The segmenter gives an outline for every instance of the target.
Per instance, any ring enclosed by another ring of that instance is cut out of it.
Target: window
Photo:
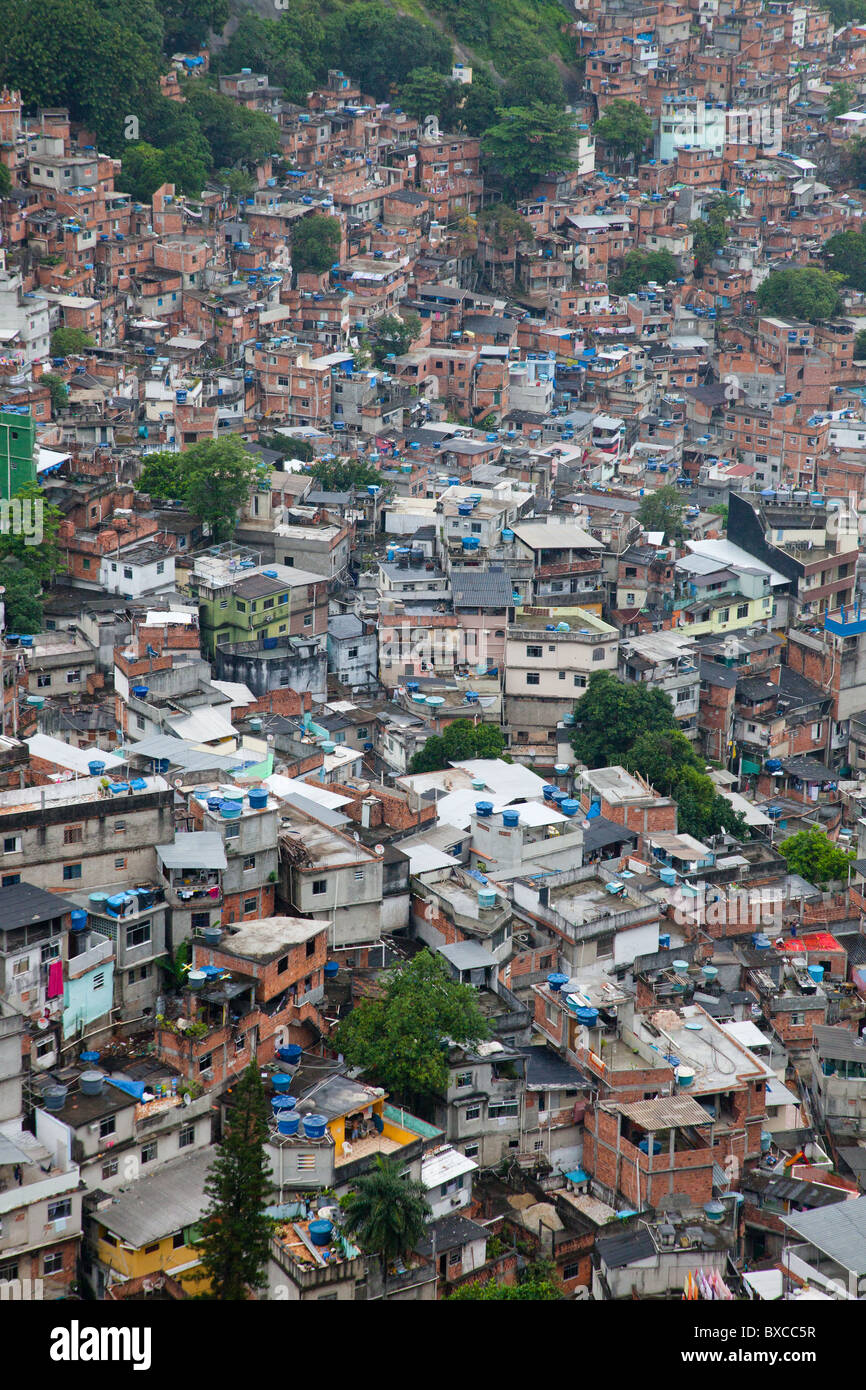
[[[289,956],[285,955],[278,960],[277,967],[278,973],[284,973],[288,970],[289,962]]]
[[[126,868],[126,859],[123,857],[119,857],[114,859],[114,868],[117,870],[121,870]]]
[[[161,562],[157,562],[156,569],[156,574],[162,574],[164,571],[164,561],[159,561]]]
[[[456,1075],[455,1084],[457,1088],[463,1088],[471,1086],[473,1077],[471,1072],[465,1072]]]
[[[315,1153],[299,1154],[297,1157],[297,1170],[300,1172],[311,1172],[315,1170]]]
[[[15,886],[21,882],[20,874],[4,874],[0,880],[0,886],[6,887]]]
[[[185,1237],[183,1231],[173,1233],[172,1240],[172,1248],[175,1249],[182,1248],[185,1244]]]
[[[62,1272],[63,1268],[63,1255],[62,1251],[53,1251],[45,1254],[43,1261],[43,1274],[47,1275]]]
[[[540,683],[540,674],[536,672],[531,672],[526,674],[526,684],[529,686],[538,686]]]
[[[597,647],[593,652],[593,661],[595,662],[603,660],[605,656],[605,652],[603,647]]]
[[[503,1102],[490,1102],[488,1109],[488,1114],[490,1118],[496,1118],[517,1117],[519,1108],[517,1101],[505,1101]]]
[[[191,914],[191,926],[194,931],[202,931],[210,925],[210,914],[207,912],[200,912]]]
[[[304,627],[312,625],[313,617],[312,613],[306,613],[303,618],[303,623]]]
[[[308,940],[305,944],[305,954],[307,958],[311,957],[315,954],[316,944],[316,939],[313,937]]]
[[[68,864],[63,866],[63,880],[68,881],[81,878],[82,874],[82,867],[80,863]]]
[[[359,869],[355,869],[354,874],[354,879],[363,883],[365,874],[363,867]]]
[[[466,1157],[472,1158],[477,1156],[479,1152],[479,1143],[466,1144],[464,1148],[464,1153]]]
[[[543,650],[541,646],[535,645],[527,645],[526,652],[527,657],[534,658],[541,658],[543,654]]]
[[[93,991],[97,991],[103,988],[105,984],[105,976],[104,972],[98,972],[93,977],[92,987]]]
[[[246,1047],[246,1035],[240,1035],[235,1040],[235,1047],[236,1055],[244,1051]]]
[[[116,1133],[116,1117],[112,1115],[104,1118],[100,1121],[99,1132],[100,1139],[108,1138]]]
[[[255,855],[245,856],[243,863],[243,870],[247,871],[255,868],[256,860]]]
[[[80,667],[67,671],[66,676],[66,683],[75,683],[81,681],[81,676]]]
[[[203,1055],[199,1060],[199,1072],[201,1073],[209,1070],[212,1066],[213,1054],[209,1053]]]
[[[155,1161],[157,1157],[158,1147],[156,1141],[152,1141],[143,1147],[141,1151],[141,1161],[142,1165]]]
[[[737,607],[737,617],[739,618],[748,617],[748,604],[742,604]]]
[[[49,1038],[37,1043],[36,1048],[36,1052],[37,1060],[54,1053],[55,1045],[54,1040]]]
[[[118,1159],[114,1158],[103,1164],[101,1170],[101,1176],[104,1181],[118,1174],[119,1167],[119,1163]]]
[[[145,919],[139,923],[126,928],[126,944],[127,948],[131,948],[136,947],[151,941],[151,919]]]
[[[581,1271],[580,1262],[574,1262],[564,1266],[562,1273],[562,1279],[566,1281],[579,1277]]]
[[[64,1219],[70,1217],[72,1213],[72,1208],[71,1199],[67,1198],[53,1203],[49,1203],[47,1210],[47,1218],[49,1222]]]
[[[327,889],[327,881],[323,879],[312,881],[312,895],[322,895],[326,893]]]
[[[458,1248],[449,1252],[448,1262],[449,1266],[454,1266],[462,1264],[462,1248]]]
[[[182,1149],[190,1146],[194,1144],[195,1136],[195,1130],[193,1125],[188,1125],[180,1130],[178,1140],[178,1147]]]
[[[22,840],[20,836],[8,836],[3,838],[2,844],[3,848],[2,852],[5,854],[10,853],[16,853],[21,851],[22,844]]]
[[[4,1264],[0,1264],[0,1281],[10,1281],[18,1279],[18,1261],[12,1261]]]
[[[256,912],[258,908],[258,898],[256,897],[244,898],[244,904],[243,909],[244,913]]]
[[[155,1242],[144,1246],[144,1253],[153,1253],[159,1250],[159,1242]]]
[[[116,820],[113,825],[113,829],[114,833],[120,833],[124,832],[126,828],[126,824],[124,820]]]
[[[42,688],[49,687],[51,683],[51,673],[41,673],[37,675],[37,688]]]
[[[464,1113],[464,1117],[466,1121],[477,1120],[480,1116],[480,1105],[477,1104],[467,1107]]]
[[[796,1027],[805,1025],[805,1013],[792,1013],[788,1015],[791,1026]]]

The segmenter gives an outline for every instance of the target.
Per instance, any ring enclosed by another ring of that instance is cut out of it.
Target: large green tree
[[[564,107],[566,103],[564,86],[556,67],[548,61],[535,59],[518,64],[509,74],[502,92],[502,105],[506,107],[523,107],[538,101],[549,106]]]
[[[211,149],[215,165],[219,168],[237,165],[252,167],[261,162],[270,153],[278,152],[280,148],[279,129],[275,120],[266,113],[247,109],[201,82],[192,83],[186,102],[187,108],[194,116]]]
[[[375,465],[362,459],[338,459],[321,459],[314,462],[309,471],[322,491],[347,492],[373,485],[384,486],[383,476]]]
[[[401,87],[399,95],[399,104],[408,114],[422,121],[429,115],[436,115],[444,129],[453,130],[455,121],[457,101],[462,94],[462,85],[432,67],[418,67],[410,72]]]
[[[693,238],[693,252],[697,270],[702,274],[704,269],[726,242],[728,234],[728,218],[735,210],[734,200],[722,195],[708,202],[702,217],[688,224]]]
[[[821,830],[812,829],[799,832],[783,841],[778,847],[785,859],[790,872],[797,874],[816,886],[823,887],[830,881],[846,879],[850,865],[856,857],[853,851],[845,852]]]
[[[458,124],[469,134],[479,136],[495,123],[498,108],[502,103],[500,90],[484,69],[473,71],[473,81],[465,90],[465,94],[458,108],[457,117]]]
[[[462,1284],[449,1295],[449,1301],[563,1301],[564,1292],[556,1277],[555,1267],[549,1262],[535,1261],[526,1268],[516,1284],[508,1285],[496,1280],[473,1280]]]
[[[81,354],[86,348],[94,346],[94,340],[92,336],[83,330],[76,328],[59,327],[53,331],[50,341],[50,351],[52,357],[62,357]]]
[[[685,535],[683,520],[685,505],[679,489],[672,485],[666,485],[645,494],[638,511],[638,519],[646,532],[662,532],[666,541],[678,541]]]
[[[364,1253],[379,1257],[383,1275],[387,1277],[388,1268],[398,1260],[407,1256],[424,1236],[427,1222],[432,1213],[423,1183],[402,1175],[403,1164],[399,1157],[379,1154],[373,1169],[359,1178],[350,1193],[341,1200],[344,1230],[358,1242]]]
[[[575,727],[571,742],[577,758],[590,768],[621,764],[639,733],[668,731],[677,727],[669,695],[658,688],[639,684],[626,684],[609,672],[597,672],[590,675],[586,690],[574,706]]]
[[[338,218],[316,213],[297,221],[292,228],[291,245],[292,268],[295,273],[310,271],[316,274],[322,274],[334,263],[339,254],[341,241],[341,228]]]
[[[677,802],[679,831],[702,840],[724,831],[745,839],[748,833],[744,819],[733,810],[730,802],[718,793],[691,741],[677,729],[641,734],[633,743],[623,762],[627,770],[640,773],[661,795],[672,797]]]
[[[638,103],[626,98],[616,98],[605,106],[604,110],[594,127],[596,138],[608,146],[620,157],[630,156],[636,158],[642,153],[652,135],[652,118]]]
[[[6,631],[30,634],[40,633],[43,628],[43,610],[40,581],[29,569],[4,564],[0,598],[4,606]]]
[[[160,500],[178,500],[184,502],[192,514],[209,525],[216,541],[228,538],[259,474],[260,461],[245,451],[241,440],[235,434],[221,439],[202,441],[177,454],[161,452],[147,458],[138,482],[138,490]]]
[[[622,274],[610,278],[609,287],[612,293],[619,295],[630,294],[651,281],[664,285],[677,277],[677,262],[671,253],[666,250],[651,252],[632,250],[625,255]]]
[[[845,283],[857,289],[866,289],[866,234],[850,230],[835,234],[823,245],[822,256],[830,268],[844,277]]]
[[[209,1279],[211,1299],[229,1302],[245,1300],[264,1284],[272,1223],[263,1214],[273,1187],[263,1144],[268,1134],[267,1105],[258,1067],[253,1061],[232,1089],[232,1102],[225,1134],[206,1179],[204,1193],[211,1199],[202,1219],[202,1238],[198,1243],[203,1275]]]
[[[835,273],[829,273],[813,267],[791,267],[772,271],[758,288],[757,300],[760,310],[774,314],[815,323],[832,317],[842,309],[839,288],[843,277]]]
[[[486,130],[482,138],[482,149],[499,175],[507,195],[518,197],[531,193],[540,178],[548,174],[567,171],[572,165],[576,133],[575,117],[557,107],[536,102],[526,106],[500,108],[497,112],[497,122]]]
[[[175,51],[196,51],[204,44],[210,29],[219,34],[229,17],[229,0],[156,0],[157,6],[163,18],[165,33],[164,43],[167,53]]]
[[[449,724],[442,735],[432,735],[413,756],[409,765],[409,772],[414,774],[439,770],[448,767],[450,763],[479,758],[500,758],[505,746],[504,736],[500,726],[492,724],[473,724],[471,720],[459,719]]]
[[[450,73],[452,58],[452,42],[430,25],[410,16],[401,15],[377,0],[359,0],[334,11],[326,20],[322,53],[329,66],[340,67],[357,81],[363,93],[369,93],[379,101],[392,99],[410,72],[418,67],[429,67],[444,73]]]
[[[370,327],[368,338],[374,361],[377,366],[382,366],[386,357],[392,354],[398,356],[407,352],[422,330],[421,318],[416,313],[408,313],[405,317],[395,314],[386,314],[373,321]]]
[[[489,1036],[489,1028],[478,1004],[475,988],[453,981],[442,958],[425,949],[386,974],[382,997],[362,999],[338,1027],[334,1041],[350,1066],[358,1066],[369,1079],[411,1104],[426,1103],[434,1096],[444,1094],[448,1082],[447,1045],[470,1046]]]

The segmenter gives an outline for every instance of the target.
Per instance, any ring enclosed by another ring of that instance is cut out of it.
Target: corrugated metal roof
[[[610,1269],[624,1267],[636,1261],[648,1258],[655,1254],[655,1246],[649,1233],[645,1227],[641,1226],[625,1232],[607,1237],[599,1236],[596,1242],[596,1248],[602,1261]]]
[[[510,607],[513,603],[512,595],[513,591],[512,581],[505,569],[472,569],[452,570],[451,578],[454,607]]]
[[[634,1123],[648,1130],[657,1130],[710,1124],[711,1120],[706,1110],[691,1096],[675,1095],[657,1100],[611,1106]]]
[[[866,1195],[855,1199],[805,1213],[793,1213],[782,1218],[785,1225],[844,1268],[859,1275],[866,1275]]]

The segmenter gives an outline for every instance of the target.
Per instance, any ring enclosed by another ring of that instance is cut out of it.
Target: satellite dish
[[[358,830],[353,833],[353,838],[356,843],[360,841],[360,836]]]
[[[179,776],[173,779],[173,784],[176,789],[180,789],[183,785],[183,780],[184,780],[182,776]]]
[[[587,819],[582,822],[582,828],[587,829],[591,828],[591,821]]]
[[[189,1092],[184,1092],[182,1098],[182,1102],[185,1107],[191,1105],[191,1096]]]
[[[40,1017],[37,1021],[36,1026],[41,1032],[49,1027],[49,1019],[44,1017]]]
[[[380,844],[376,844],[374,847],[374,853],[378,855],[384,854],[385,850],[384,845]]]

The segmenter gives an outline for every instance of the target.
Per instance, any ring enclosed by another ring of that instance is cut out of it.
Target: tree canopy
[[[383,485],[383,476],[375,465],[362,459],[337,459],[318,459],[310,467],[309,471],[322,491],[346,492],[367,487],[369,485]]]
[[[778,847],[786,862],[789,871],[800,876],[818,887],[823,887],[830,881],[846,879],[849,867],[856,857],[853,851],[845,852],[821,830],[812,829],[802,831],[784,840]]]
[[[231,1089],[232,1100],[225,1136],[219,1145],[216,1158],[208,1172],[204,1190],[210,1201],[201,1222],[202,1238],[198,1243],[203,1275],[210,1280],[210,1298],[225,1301],[243,1301],[264,1284],[272,1224],[263,1213],[271,1192],[270,1167],[263,1148],[268,1133],[266,1100],[257,1065],[253,1062]]]
[[[334,264],[339,254],[341,242],[341,228],[339,220],[332,216],[317,213],[299,220],[292,228],[291,245],[292,269],[296,273],[309,271],[321,275]]]
[[[616,98],[605,106],[603,113],[595,123],[594,130],[596,137],[622,156],[639,156],[652,136],[652,118],[639,104],[626,98]]]
[[[404,317],[397,314],[386,314],[373,321],[369,328],[368,338],[374,361],[377,366],[382,366],[387,356],[394,355],[398,356],[408,351],[421,332],[422,326],[420,317],[414,313],[409,313]]]
[[[504,252],[508,246],[520,241],[530,243],[535,242],[535,233],[529,221],[506,203],[498,202],[487,206],[479,211],[476,218],[477,226],[482,227],[496,249]]]
[[[832,84],[831,93],[826,105],[826,114],[829,119],[834,119],[838,116],[851,110],[857,98],[856,88],[850,83],[843,81]]]
[[[666,541],[679,541],[685,533],[683,522],[685,504],[679,489],[672,485],[666,485],[645,494],[638,511],[638,518],[645,531],[662,532]]]
[[[575,117],[556,107],[533,101],[530,105],[498,108],[496,123],[488,128],[482,137],[482,149],[501,178],[505,191],[511,196],[522,196],[531,192],[540,178],[546,174],[566,171],[571,167],[576,136]]]
[[[391,1156],[379,1154],[372,1170],[358,1178],[352,1190],[340,1202],[345,1232],[355,1239],[365,1253],[379,1257],[385,1274],[389,1265],[407,1256],[425,1235],[427,1221],[432,1212],[423,1183],[402,1175],[403,1162],[398,1155]]]
[[[837,234],[828,239],[822,250],[822,256],[832,270],[844,277],[845,283],[857,289],[866,289],[866,233],[849,230]]]
[[[675,727],[673,708],[669,697],[657,687],[622,682],[609,672],[595,672],[589,678],[586,690],[574,706],[575,725],[571,744],[578,759],[591,768],[621,764],[639,732],[660,732]]]
[[[758,288],[757,299],[759,308],[770,313],[815,323],[832,317],[841,310],[839,288],[843,277],[839,274],[826,272],[812,267],[791,267],[772,271]]]
[[[647,252],[638,249],[629,251],[624,258],[622,274],[610,278],[609,287],[612,293],[620,295],[633,293],[646,284],[652,281],[663,285],[677,277],[677,263],[673,255],[666,250]]]
[[[547,106],[564,107],[566,103],[565,92],[562,80],[557,70],[549,61],[536,59],[518,64],[509,74],[502,92],[502,106],[507,107],[520,107],[530,105],[534,102],[540,102]]]
[[[382,996],[362,999],[339,1025],[334,1040],[349,1065],[360,1067],[368,1078],[409,1103],[426,1102],[445,1091],[448,1082],[447,1047],[449,1041],[460,1046],[471,1046],[489,1036],[489,1027],[479,1007],[474,987],[453,980],[442,958],[426,949],[386,973]]]
[[[215,166],[219,168],[238,165],[252,167],[261,162],[267,155],[280,150],[279,127],[272,117],[263,112],[251,110],[200,82],[193,83],[186,99],[186,107],[193,115],[210,147]]]
[[[709,202],[705,208],[703,217],[689,223],[689,228],[692,233],[693,243],[692,247],[697,270],[700,274],[726,242],[728,218],[735,209],[734,200],[723,195]]]
[[[401,87],[399,95],[400,106],[410,115],[422,121],[430,114],[436,115],[444,128],[449,131],[455,126],[457,102],[463,91],[462,84],[431,67],[419,67],[412,70]]]
[[[453,762],[476,758],[499,758],[505,747],[504,736],[500,727],[492,724],[473,724],[471,720],[459,719],[448,725],[443,734],[431,736],[413,756],[408,767],[411,774],[439,770],[447,767]]]
[[[473,1280],[463,1284],[449,1294],[449,1300],[466,1301],[561,1301],[564,1297],[564,1292],[556,1277],[555,1267],[549,1262],[537,1261],[527,1266],[517,1283],[509,1285],[497,1280]]]
[[[50,341],[50,350],[52,357],[62,357],[81,354],[85,349],[94,346],[94,340],[92,336],[83,330],[76,328],[58,327],[53,331]]]
[[[178,454],[161,452],[147,458],[138,482],[138,490],[159,499],[183,501],[192,514],[210,526],[214,540],[228,539],[258,475],[260,463],[245,451],[241,440],[235,434],[221,439],[201,441]]]
[[[4,591],[0,599],[4,606],[4,617],[7,631],[29,634],[39,634],[43,628],[43,610],[40,581],[33,572],[23,567],[4,565],[2,584]]]

